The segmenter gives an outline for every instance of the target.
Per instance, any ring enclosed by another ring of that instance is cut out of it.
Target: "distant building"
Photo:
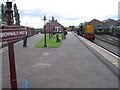
[[[120,25],[120,20],[117,20],[111,19],[110,18],[103,21],[100,21],[96,19],[91,20],[89,23],[94,24],[94,27],[105,27],[112,26],[112,25],[116,26]]]
[[[104,25],[104,23],[96,19],[94,19],[89,22],[90,23],[94,25],[94,27],[103,27]]]
[[[120,25],[118,21],[117,20],[109,19],[111,18],[107,19],[103,21],[104,25],[104,27],[111,26],[113,25],[116,26]]]
[[[59,23],[58,23],[56,19],[55,21],[53,16],[51,21],[50,19],[48,23],[46,23],[46,32],[63,32],[64,30],[64,26],[63,26]]]

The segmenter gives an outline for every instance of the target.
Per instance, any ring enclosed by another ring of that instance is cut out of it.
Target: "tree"
[[[72,30],[72,26],[69,26],[69,29]]]
[[[16,25],[20,25],[20,15],[18,11],[17,6],[18,5],[14,4],[14,13],[15,23]]]
[[[72,28],[73,32],[75,28],[75,26],[74,25],[70,27]]]
[[[5,11],[6,7],[2,2],[1,7],[1,20],[2,22],[6,22],[6,12]]]

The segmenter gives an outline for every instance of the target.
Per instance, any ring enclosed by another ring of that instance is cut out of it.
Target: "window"
[[[57,31],[60,31],[60,27],[55,27],[56,32]]]

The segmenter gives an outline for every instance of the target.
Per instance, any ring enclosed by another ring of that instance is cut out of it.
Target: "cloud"
[[[53,16],[62,24],[65,26],[74,25],[80,25],[78,24],[85,21],[89,21],[95,18],[99,20],[102,20],[110,18],[117,19],[118,11],[118,1],[120,0],[15,0],[14,4],[15,3],[16,3],[18,7],[21,17],[21,24],[25,24],[26,21],[29,26],[32,25],[34,27],[43,27],[43,24],[42,19],[45,14],[47,18],[49,20]]]
[[[37,17],[41,17],[43,14],[44,13],[40,10],[22,10],[21,9],[20,14],[22,17],[24,16]],[[36,12],[37,12],[37,13],[36,14]]]
[[[43,23],[42,18],[38,17],[34,17],[24,16],[26,17],[21,17],[21,21],[22,25],[25,25],[25,27],[27,23],[27,26],[31,27],[35,27],[38,28],[43,27]]]

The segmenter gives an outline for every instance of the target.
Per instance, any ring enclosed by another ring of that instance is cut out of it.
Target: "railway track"
[[[117,56],[120,57],[119,53],[119,49],[118,52],[118,53],[112,51],[106,48],[95,42],[94,43],[103,48]]]
[[[120,57],[120,39],[107,35],[100,35],[102,36],[96,35],[96,37],[94,41],[90,41],[101,47],[108,51],[114,55],[118,57]],[[79,35],[78,34],[78,36],[79,36]]]
[[[112,40],[109,36],[109,39],[105,38],[102,38],[97,36],[95,41],[93,41],[94,43],[103,48],[115,55],[119,57],[120,57],[120,50],[119,41]]]
[[[112,44],[116,46],[119,46],[120,42],[120,38],[119,40],[118,38],[107,35],[96,35],[97,40],[98,39],[106,42]]]

